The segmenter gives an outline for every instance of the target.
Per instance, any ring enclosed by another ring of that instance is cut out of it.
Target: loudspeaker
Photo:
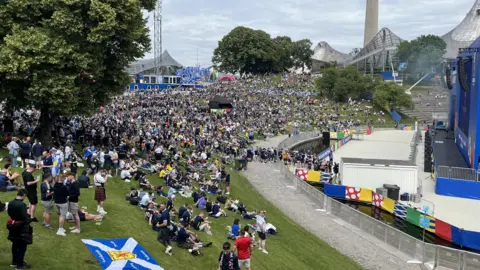
[[[9,119],[5,119],[4,121],[3,119],[4,131],[5,132],[14,132],[14,127],[13,120]]]
[[[330,132],[323,132],[322,135],[322,144],[325,146],[330,146]]]

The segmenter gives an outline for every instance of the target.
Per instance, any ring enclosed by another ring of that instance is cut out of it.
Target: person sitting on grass
[[[218,218],[221,216],[227,216],[227,215],[221,208],[220,204],[218,202],[214,202],[212,206],[212,210],[210,214],[209,215],[213,217]]]
[[[79,176],[78,181],[80,188],[85,188],[94,187],[90,185],[90,180],[87,174],[87,171],[83,170],[81,176]]]
[[[198,200],[196,204],[195,204],[197,208],[202,209],[206,209],[207,201],[207,199],[205,195],[203,193],[202,195]]]
[[[158,193],[156,194],[162,197],[168,197],[168,194],[163,191],[163,186],[159,186],[155,188],[155,191]]]
[[[155,188],[148,180],[145,175],[144,175],[139,178],[139,185],[141,189],[146,190],[154,190]]]
[[[177,241],[178,247],[186,249],[188,249],[190,253],[203,247],[209,247],[213,244],[211,242],[204,244],[197,238],[197,234],[191,231],[189,226],[191,225],[187,224],[185,225],[180,227],[180,228],[177,233]]]
[[[10,181],[13,185],[18,186],[20,185],[20,177],[19,179],[20,174],[19,173],[12,170],[12,165],[8,163],[3,167],[7,170],[7,176],[10,180]]]
[[[228,234],[228,238],[234,240],[239,237],[240,230],[240,226],[242,226],[238,223],[241,221],[237,218],[236,218],[233,223],[231,227],[229,226],[227,226],[228,230],[229,230]]]
[[[147,208],[150,203],[154,203],[153,200],[153,194],[150,190],[150,192],[146,193],[142,196],[140,203],[139,201],[139,206],[142,208]]]
[[[203,212],[200,212],[194,219],[192,223],[193,228],[199,231],[203,231],[210,235],[212,235],[211,231],[210,222],[208,221],[208,217],[205,217]]]
[[[128,169],[127,168],[123,168],[120,174],[120,178],[126,182],[128,183],[130,182],[132,177]]]
[[[0,171],[0,191],[15,191],[17,190],[17,186],[16,186],[12,183],[12,179],[10,179],[7,175],[7,171],[8,170],[4,169]]]

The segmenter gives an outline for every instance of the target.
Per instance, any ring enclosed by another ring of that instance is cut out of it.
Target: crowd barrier
[[[444,267],[449,269],[472,270],[480,269],[480,254],[450,248],[426,243],[400,231],[367,215],[329,197],[306,182],[293,175],[293,172],[287,167],[282,164],[277,163],[278,168],[285,177],[286,184],[294,188],[312,200],[317,208],[321,209],[334,216],[356,227],[409,256],[413,262],[423,264],[432,268],[436,267]],[[301,142],[300,138],[307,139],[311,139],[319,134],[304,133],[286,139],[279,144],[279,148],[287,149],[296,143]],[[471,232],[460,236],[460,238],[467,239]],[[459,237],[455,229],[451,237]],[[289,217],[296,220],[296,216]]]

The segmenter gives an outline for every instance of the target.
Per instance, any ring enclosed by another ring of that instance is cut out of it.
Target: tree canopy
[[[277,73],[286,71],[293,67],[311,67],[311,57],[314,53],[311,49],[312,44],[310,40],[306,39],[293,42],[290,37],[285,36],[281,36],[273,38],[267,33],[261,30],[256,30],[246,27],[240,26],[235,28],[228,34],[219,41],[218,46],[214,51],[212,61],[219,71],[232,73],[239,72],[243,74],[249,73],[254,74]]]
[[[402,107],[407,108],[413,108],[413,103],[411,95],[407,94],[404,88],[392,82],[380,82],[375,89],[374,98],[374,102],[378,105],[389,110],[394,109],[398,109]]]
[[[408,64],[406,72],[412,75],[421,76],[434,71],[435,67],[443,61],[443,56],[446,51],[446,43],[441,37],[433,35],[423,35],[411,41],[404,41],[399,46],[396,55],[401,62],[408,62]]]
[[[323,69],[322,76],[316,79],[315,83],[317,89],[321,95],[338,102],[346,102],[349,98],[358,99],[371,97],[375,89],[376,80],[369,76],[365,76],[353,67],[348,67],[346,68],[329,68]]]
[[[31,106],[41,111],[40,121],[42,142],[48,145],[51,141],[50,134],[55,118],[60,115],[87,114],[99,106],[108,103],[112,97],[123,92],[129,81],[129,77],[125,70],[128,64],[137,58],[141,58],[150,48],[149,32],[142,14],[142,9],[153,10],[156,0],[120,1],[76,0],[57,0],[41,1],[17,0],[5,2],[0,10],[0,90],[0,98],[6,99],[8,106],[15,108]]]

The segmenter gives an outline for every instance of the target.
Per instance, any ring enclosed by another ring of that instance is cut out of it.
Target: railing
[[[479,181],[479,171],[469,168],[450,167],[446,166],[438,166],[437,169],[437,177],[461,180]]]
[[[287,167],[282,164],[277,163],[280,171],[285,177],[285,184],[291,186],[312,200],[317,208],[346,222],[358,228],[379,240],[399,250],[411,258],[411,262],[426,265],[432,269],[436,267],[442,267],[450,269],[469,270],[476,270],[480,269],[480,254],[445,247],[426,243],[369,216],[346,205],[329,197],[306,182],[294,176],[293,172]],[[279,148],[286,149],[299,142],[302,137],[306,139],[318,136],[318,134],[304,134],[290,137],[280,143]],[[298,217],[291,216],[292,220]]]

